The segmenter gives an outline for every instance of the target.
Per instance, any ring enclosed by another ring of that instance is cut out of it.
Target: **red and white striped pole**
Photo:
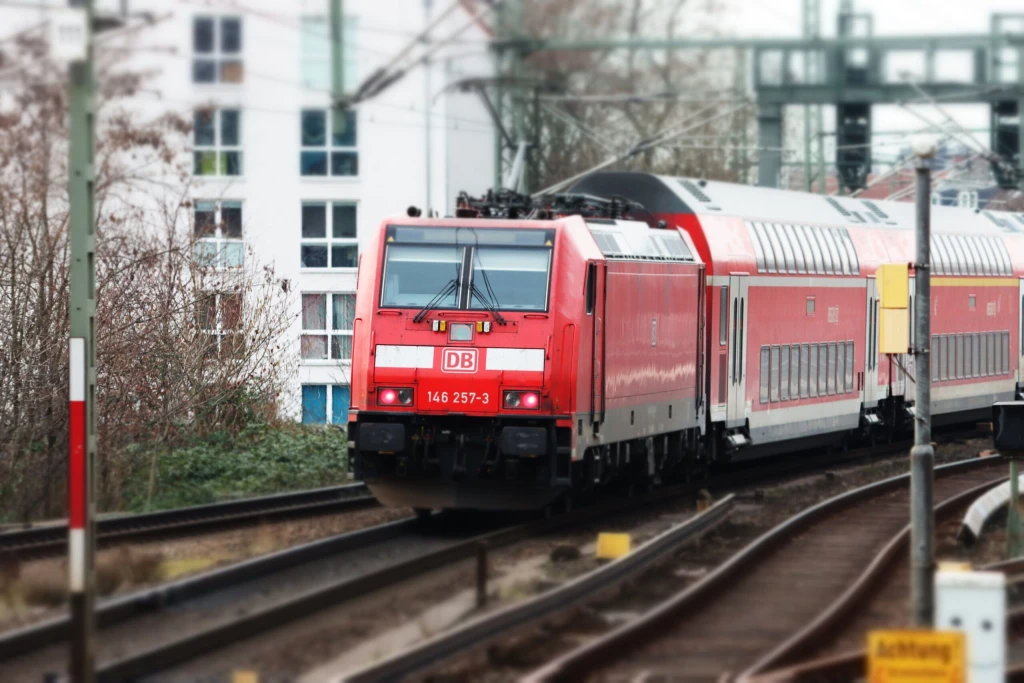
[[[72,631],[70,669],[71,679],[79,683],[90,683],[94,678],[94,599],[92,573],[94,550],[92,533],[89,446],[89,415],[87,407],[88,381],[87,340],[82,337],[71,337],[69,347],[69,449],[68,472],[68,564]]]
[[[69,424],[68,514],[69,524],[69,584],[71,599],[71,622],[68,672],[72,683],[93,683],[95,676],[94,656],[95,620],[94,530],[92,520],[92,474],[95,446],[96,409],[94,392],[95,328],[95,190],[94,186],[95,92],[92,37],[94,0],[67,0],[78,28],[65,33],[82,41],[71,55],[69,70],[68,174],[70,267]]]
[[[68,510],[69,585],[72,598],[84,592],[87,568],[86,551],[86,525],[88,521],[87,424],[86,397],[86,340],[82,338],[71,338],[69,362],[70,371],[69,384],[70,389],[69,420],[70,424],[69,437]]]

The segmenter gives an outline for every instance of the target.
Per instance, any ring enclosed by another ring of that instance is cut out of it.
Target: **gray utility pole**
[[[431,172],[432,168],[432,127],[431,123],[432,107],[431,78],[431,63],[429,59],[424,62],[424,94],[425,158],[425,188],[426,200],[424,206],[427,217],[431,216],[432,204]],[[424,8],[425,23],[429,28],[431,19],[433,0],[423,0]],[[425,42],[430,43],[429,32],[424,37]]]
[[[343,105],[345,93],[344,74],[344,27],[343,0],[330,0],[331,69],[332,81],[332,129],[330,134],[344,134],[347,123],[346,109]]]
[[[912,619],[914,626],[931,628],[934,608],[933,572],[934,568],[934,523],[933,510],[934,450],[931,444],[930,298],[930,231],[931,183],[929,163],[936,153],[935,143],[915,141],[913,149],[916,159],[916,261],[914,265],[916,298],[915,345],[914,349],[916,381],[914,445],[911,450],[911,589]]]
[[[69,96],[69,172],[68,187],[70,210],[69,226],[70,250],[69,435],[68,501],[69,539],[69,580],[71,612],[70,678],[76,683],[90,683],[94,680],[95,596],[95,543],[93,487],[96,444],[95,427],[95,295],[94,140],[95,89],[93,59],[93,0],[69,0],[69,6],[85,11],[85,59],[71,62]]]

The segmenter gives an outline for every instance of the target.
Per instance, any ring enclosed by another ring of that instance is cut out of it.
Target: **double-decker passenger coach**
[[[478,218],[461,211],[458,219],[401,218],[384,221],[378,237],[363,253],[359,270],[354,337],[350,431],[357,473],[383,503],[418,508],[537,508],[548,504],[570,489],[585,490],[615,478],[646,483],[667,460],[683,461],[686,444],[695,447],[704,418],[700,361],[703,330],[703,267],[691,242],[679,231],[653,230],[644,223],[568,215],[544,219]]]

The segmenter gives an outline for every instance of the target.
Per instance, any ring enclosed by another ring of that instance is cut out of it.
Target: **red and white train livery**
[[[578,181],[572,193],[630,199],[646,208],[626,221],[535,211],[521,219],[389,218],[361,258],[356,309],[350,431],[357,472],[384,503],[417,507],[529,508],[542,506],[562,495],[617,482],[644,485],[704,467],[709,461],[758,456],[820,444],[837,445],[906,427],[912,404],[914,367],[910,356],[891,357],[878,353],[876,268],[882,264],[913,261],[913,206],[633,173],[598,173]],[[992,402],[1015,397],[1023,351],[1020,335],[1024,294],[1024,215],[933,207],[933,411],[936,421],[970,419],[987,412]]]

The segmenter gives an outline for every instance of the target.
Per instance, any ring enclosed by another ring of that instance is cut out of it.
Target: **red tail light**
[[[514,409],[525,409],[534,410],[539,408],[540,404],[540,397],[538,392],[528,391],[506,391],[504,394],[504,407]]]
[[[378,390],[378,405],[403,405],[407,406],[413,404],[414,392],[412,388],[382,388]]]

